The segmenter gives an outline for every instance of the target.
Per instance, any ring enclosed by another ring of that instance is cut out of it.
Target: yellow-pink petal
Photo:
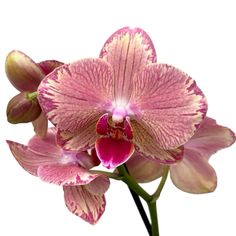
[[[101,59],[84,59],[71,64],[62,66],[56,69],[45,78],[40,85],[38,91],[38,96],[40,104],[47,117],[62,130],[73,132],[75,132],[97,121],[101,115],[105,113],[104,111],[110,106],[113,99],[113,73],[109,64]]]
[[[148,159],[156,161],[159,163],[170,164],[182,159],[183,155],[183,148],[181,147],[175,149],[165,150],[159,146],[158,142],[156,140],[154,135],[145,124],[144,124],[140,122],[139,124],[136,120],[131,120],[131,124],[133,131],[133,140],[132,140],[136,147],[136,149],[142,156],[147,158]]]
[[[131,100],[130,102],[131,110],[135,111],[135,118],[143,122],[155,139],[158,146],[164,149],[173,149],[179,147],[191,138],[205,116],[207,109],[206,99],[201,91],[197,86],[194,80],[186,74],[170,65],[162,64],[153,64],[146,67],[134,80],[134,88]]]
[[[114,71],[115,85],[115,96],[118,101],[121,98],[125,100],[129,99],[131,94],[133,83],[133,78],[138,71],[143,67],[148,64],[152,63],[156,61],[156,53],[152,42],[150,38],[144,30],[137,28],[132,29],[128,27],[125,27],[113,33],[105,43],[100,53],[100,57],[108,62],[112,65]]]
[[[91,224],[95,224],[99,220],[105,209],[106,203],[104,195],[97,195],[93,194],[87,190],[84,186],[63,186],[65,203],[69,211],[70,211],[77,216],[81,217],[84,220]]]

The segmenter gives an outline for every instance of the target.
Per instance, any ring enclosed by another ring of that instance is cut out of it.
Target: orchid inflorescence
[[[208,161],[211,155],[220,149],[228,147],[235,142],[235,134],[228,128],[217,124],[215,120],[206,116],[207,104],[205,96],[191,77],[173,66],[156,62],[156,51],[150,38],[143,29],[125,27],[112,34],[105,43],[98,58],[91,58],[79,60],[68,64],[53,60],[48,60],[37,63],[21,52],[15,50],[9,53],[6,59],[6,74],[11,83],[20,93],[10,100],[7,107],[7,117],[9,122],[14,124],[32,122],[36,133],[29,141],[27,146],[13,141],[7,141],[12,154],[21,166],[31,174],[37,176],[44,181],[63,186],[66,206],[71,212],[92,224],[96,223],[104,212],[106,203],[104,194],[108,190],[110,183],[110,178],[122,181],[127,184],[133,195],[149,234],[153,236],[159,234],[156,211],[156,204],[169,172],[172,181],[180,190],[191,193],[208,193],[215,190],[217,183],[216,173]],[[150,196],[138,183],[150,182],[161,177],[160,183],[155,193]],[[143,198],[147,202],[150,212],[151,224],[148,220],[139,197]],[[99,165],[104,166],[108,171],[99,169]],[[48,129],[48,120],[53,124]]]

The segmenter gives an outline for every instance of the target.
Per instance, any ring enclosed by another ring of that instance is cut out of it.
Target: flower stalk
[[[165,184],[168,176],[169,170],[169,166],[164,166],[163,169],[163,173],[161,181],[156,191],[155,192],[152,196],[152,198],[151,202],[156,202],[160,196],[160,195]]]
[[[118,171],[123,178],[121,180],[127,184],[130,190],[137,207],[145,225],[148,232],[150,236],[159,236],[159,230],[157,212],[156,202],[159,198],[167,179],[169,171],[169,167],[165,166],[163,169],[163,173],[162,178],[158,187],[154,194],[150,195],[130,176],[129,172],[126,165],[124,163],[124,165],[117,167]],[[149,211],[151,220],[151,225],[148,220],[145,212],[139,197],[142,197],[146,202],[148,206]]]

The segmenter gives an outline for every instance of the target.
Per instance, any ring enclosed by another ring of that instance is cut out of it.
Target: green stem
[[[108,172],[104,171],[96,170],[91,170],[89,171],[95,174],[104,174],[108,176],[110,178],[118,180],[122,180],[123,178],[123,177],[115,173]]]
[[[37,91],[30,93],[27,94],[27,98],[30,100],[32,100],[36,98],[37,98]]]
[[[161,181],[157,189],[153,195],[152,194],[152,198],[151,202],[157,202],[155,201],[159,198],[163,188],[166,182],[168,176],[169,170],[169,166],[164,166],[163,171],[163,173]]]
[[[158,218],[157,216],[156,201],[152,202],[153,201],[147,203],[148,205],[149,210],[151,219],[152,235],[153,236],[159,236]]]
[[[149,202],[153,199],[152,198],[142,187],[138,185],[136,181],[128,174],[124,165],[122,165],[118,167],[117,168],[119,172],[123,177],[122,181],[124,182],[135,192],[147,202]]]

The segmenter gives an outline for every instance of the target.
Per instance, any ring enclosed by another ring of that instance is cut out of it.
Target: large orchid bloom
[[[29,142],[27,146],[14,142],[8,141],[9,146],[12,153],[20,165],[31,174],[40,178],[45,181],[63,186],[65,202],[67,207],[71,212],[92,224],[96,223],[104,212],[106,204],[104,194],[108,188],[110,183],[108,177],[90,172],[89,169],[100,163],[94,152],[90,155],[86,152],[79,153],[76,151],[66,151],[57,145],[56,140],[56,129],[51,127],[48,131],[46,136],[42,139],[35,135]]]
[[[152,41],[144,31],[138,28],[132,29],[126,27],[115,32],[106,42],[100,53],[100,59],[85,59],[59,67],[43,79],[38,90],[39,102],[47,116],[60,130],[58,137],[65,149],[85,150],[95,145],[98,156],[104,166],[110,168],[118,166],[127,161],[136,150],[151,160],[155,160],[161,163],[173,163],[182,158],[182,148],[178,148],[192,137],[205,115],[207,108],[205,97],[192,78],[186,74],[170,65],[156,63],[156,53]]]
[[[197,131],[194,135],[184,146],[183,159],[175,164],[170,165],[170,175],[172,180],[176,187],[177,187],[183,191],[193,193],[206,193],[214,191],[217,185],[217,179],[215,171],[208,162],[210,156],[219,150],[231,146],[235,141],[235,134],[229,129],[223,126],[217,125],[216,121],[210,118],[206,117]],[[161,176],[163,169],[163,165],[161,165],[156,162],[148,160],[143,156],[137,153],[126,163],[130,173],[138,182],[149,182]]]
[[[51,72],[57,67],[64,64],[55,60],[48,60],[37,63],[35,62],[28,56],[22,52],[17,50],[12,50],[7,56],[5,64],[5,68],[7,76],[9,80],[16,89],[22,93],[26,92],[28,93],[37,91],[37,89],[41,81],[45,76]],[[35,119],[32,123],[35,129],[35,132],[41,136],[45,135],[47,131],[47,119],[43,113],[41,112],[37,119]]]

